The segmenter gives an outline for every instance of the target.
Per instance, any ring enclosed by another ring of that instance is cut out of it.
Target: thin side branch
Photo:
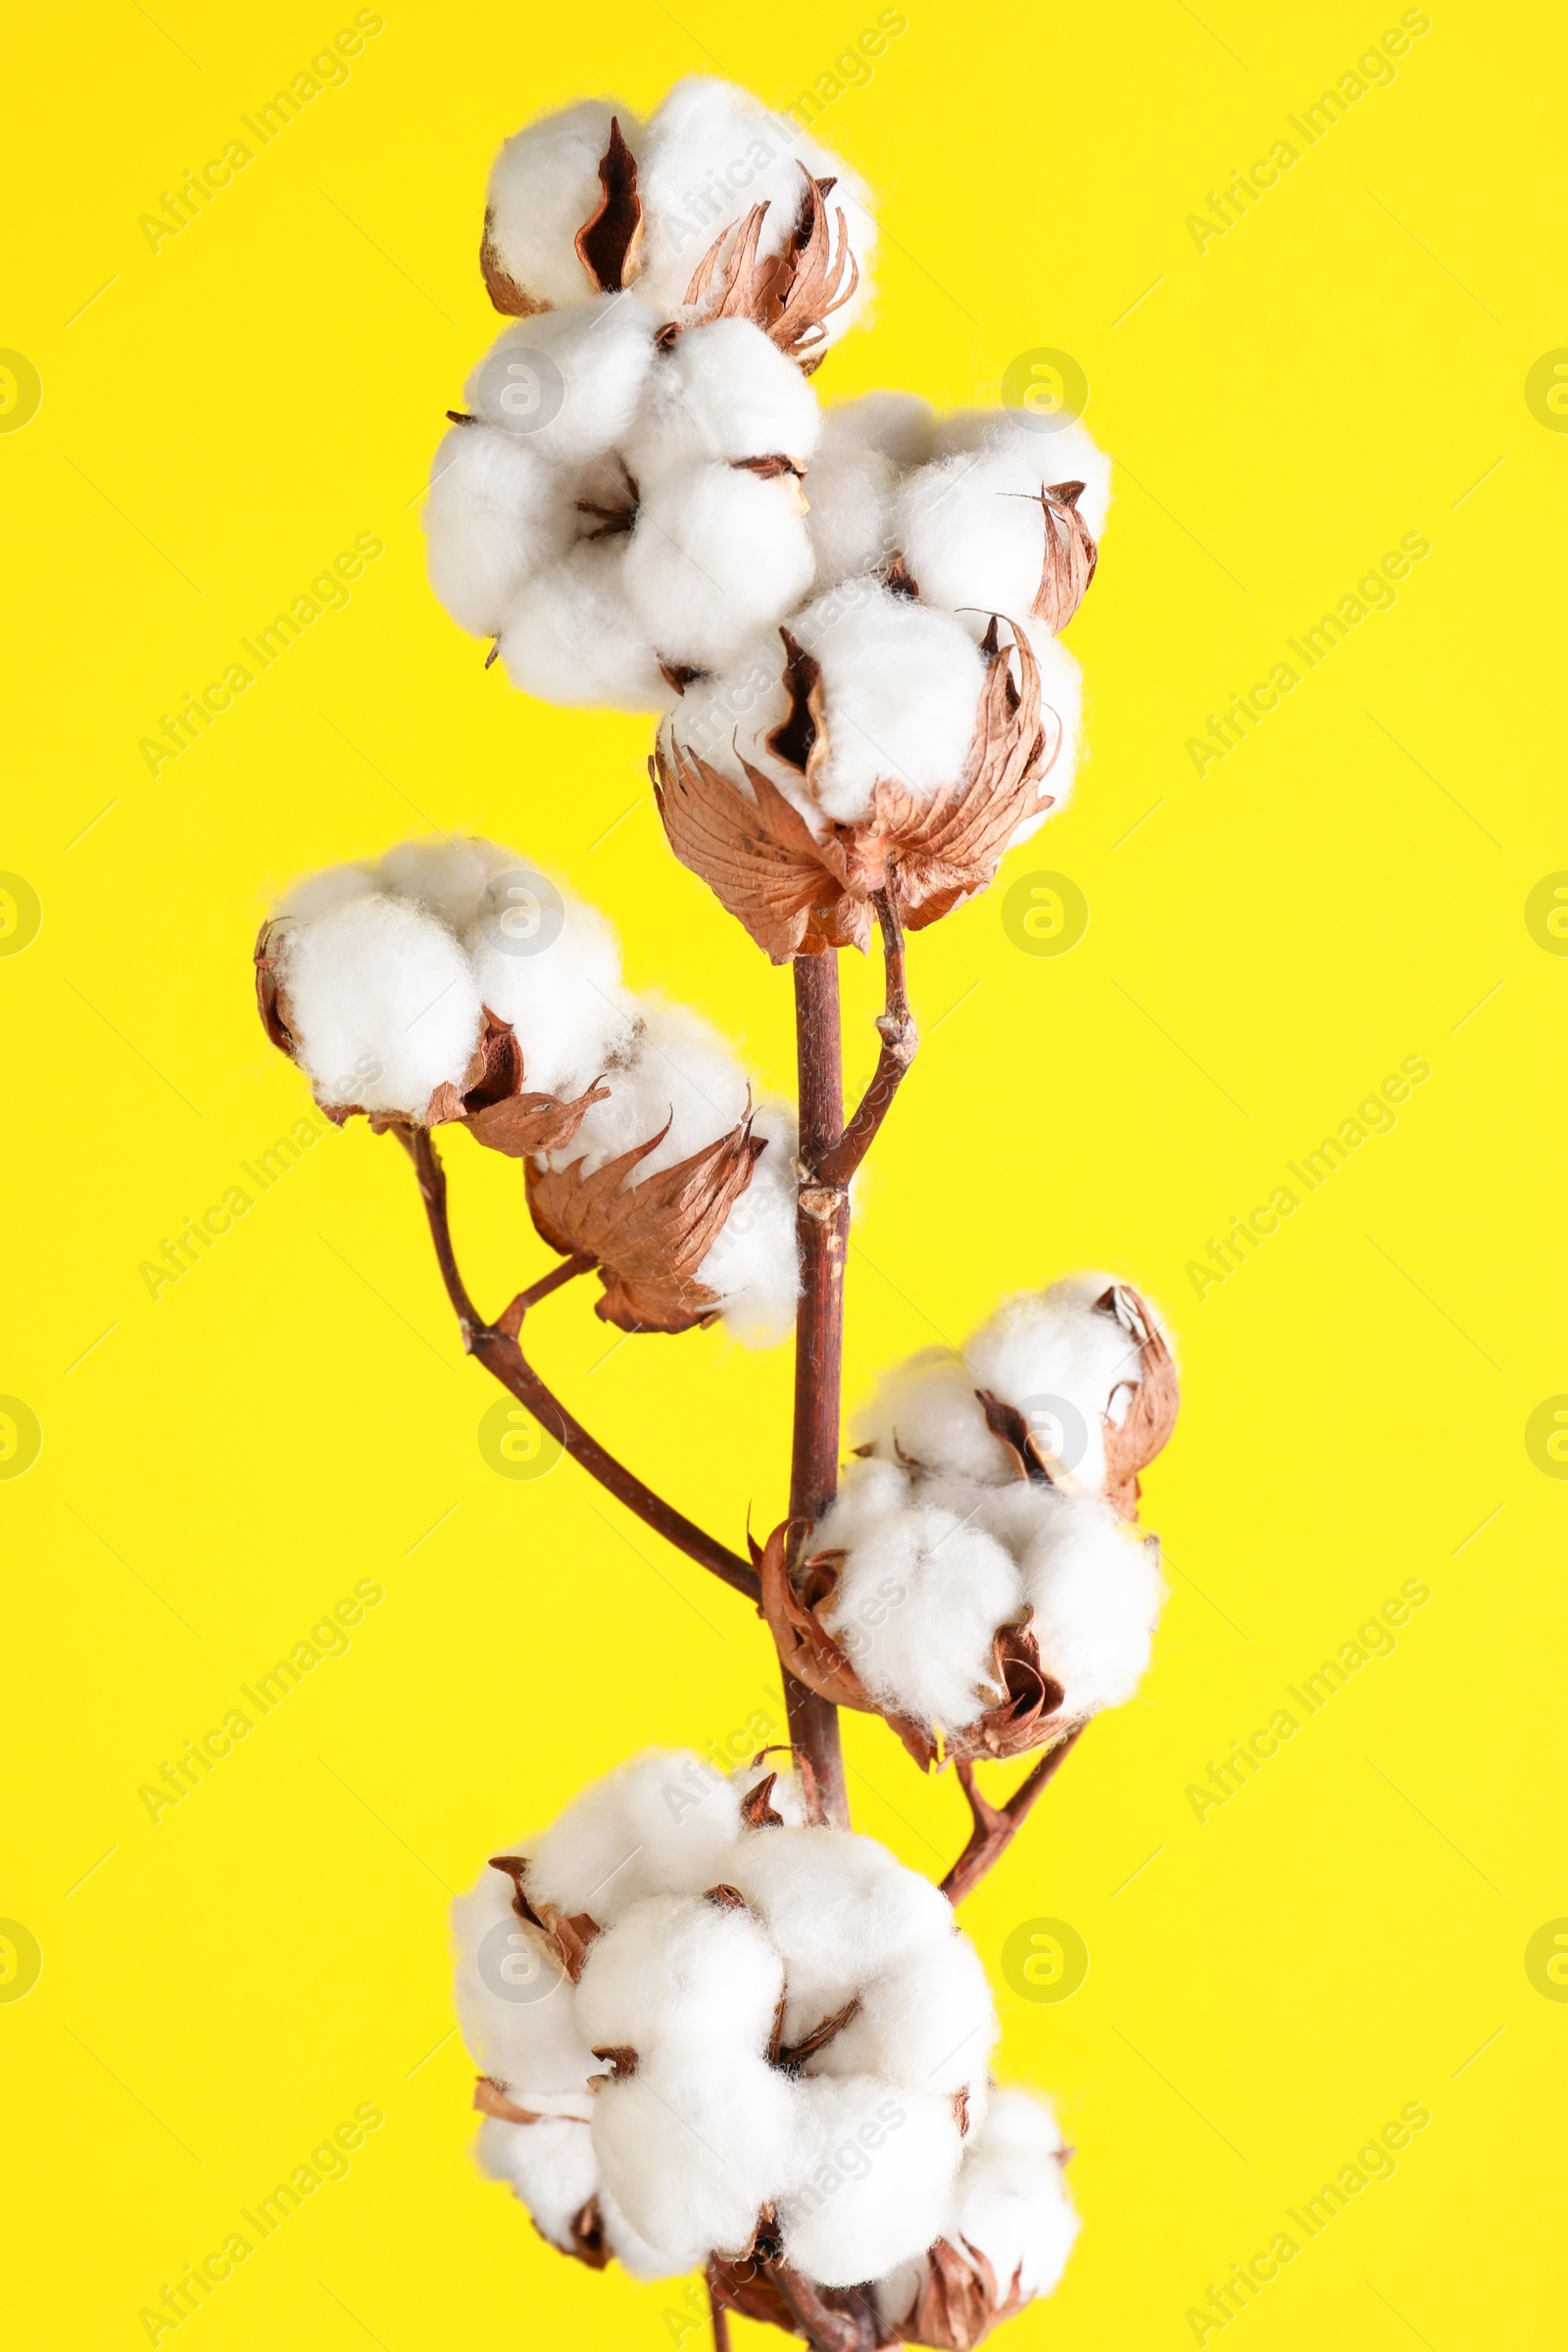
[[[427,1129],[396,1129],[414,1160],[442,1277],[459,1321],[465,1348],[518,1400],[575,1460],[642,1520],[683,1552],[755,1602],[760,1597],[760,1580],[749,1564],[669,1505],[601,1446],[552,1393],[523,1355],[515,1336],[527,1307],[593,1264],[591,1258],[572,1257],[514,1298],[497,1324],[486,1323],[472,1302],[457,1263],[450,1231],[445,1175],[433,1139]]]
[[[955,1767],[969,1804],[974,1826],[965,1848],[941,1884],[941,1889],[955,1906],[965,1898],[1010,1844],[1041,1793],[1081,1738],[1086,1725],[1080,1724],[1050,1748],[1001,1808],[992,1805],[979,1789],[972,1762],[960,1762]]]
[[[875,1024],[883,1040],[876,1068],[863,1096],[837,1144],[816,1164],[817,1181],[827,1185],[848,1185],[869,1150],[916,1052],[919,1038],[906,1001],[905,941],[896,900],[890,887],[872,895],[883,938],[885,966],[885,1007]]]

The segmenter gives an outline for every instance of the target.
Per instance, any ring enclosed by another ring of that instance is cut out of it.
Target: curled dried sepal
[[[375,1133],[411,1126],[462,1125],[482,1145],[513,1157],[564,1148],[572,1141],[589,1106],[606,1098],[608,1090],[596,1083],[571,1101],[546,1093],[525,1093],[523,1056],[513,1026],[484,1007],[481,1035],[460,1084],[448,1082],[436,1087],[417,1119],[351,1102],[317,1102],[324,1115],[340,1127],[355,1115],[366,1115]],[[282,978],[278,943],[289,918],[274,918],[262,926],[254,951],[258,1009],[270,1043],[301,1066],[291,1007]]]
[[[1179,1381],[1169,1349],[1143,1296],[1127,1284],[1113,1284],[1095,1302],[1095,1311],[1109,1315],[1121,1325],[1138,1348],[1139,1378],[1122,1383],[1110,1401],[1124,1390],[1131,1392],[1120,1423],[1107,1417],[1104,1432],[1105,1496],[1124,1518],[1136,1518],[1140,1491],[1139,1474],[1162,1448],[1172,1433],[1180,1404]]]
[[[956,2244],[939,2237],[927,2253],[928,2277],[917,2302],[903,2328],[904,2341],[934,2348],[934,2352],[971,2352],[999,2324],[1014,2315],[1027,2299],[1021,2289],[1021,2265],[1005,2291],[1000,2285],[993,2266],[981,2251],[961,2239]]]
[[[822,1624],[818,1613],[837,1592],[844,1554],[830,1551],[812,1553],[790,1564],[808,1532],[803,1521],[790,1521],[776,1529],[764,1547],[760,1564],[761,1609],[787,1671],[829,1703],[882,1716],[920,1768],[980,1757],[1004,1761],[1044,1745],[1064,1730],[1063,1687],[1042,1668],[1031,1617],[1000,1629],[994,1638],[992,1683],[998,1696],[963,1732],[937,1740],[927,1725],[873,1698],[847,1652]]]
[[[512,2096],[513,2087],[493,2076],[483,2075],[477,2079],[472,2104],[478,2112],[517,2125],[562,2121],[592,2122],[592,2082],[586,2091],[525,2092],[520,2100]]]
[[[1093,579],[1098,562],[1098,546],[1076,505],[1086,486],[1082,481],[1070,481],[1043,489],[1039,494],[1045,529],[1041,582],[1031,609],[1031,616],[1040,620],[1055,635],[1072,619]]]
[[[982,645],[987,666],[973,737],[961,777],[924,801],[888,779],[875,784],[869,813],[853,823],[830,823],[818,839],[790,800],[754,764],[741,760],[756,800],[750,802],[722,772],[673,737],[660,739],[651,765],[659,810],[674,855],[705,881],[774,962],[870,939],[872,894],[888,889],[906,929],[921,929],[990,883],[1016,826],[1051,801],[1039,788],[1062,747],[1061,721],[1042,705],[1039,666],[1025,635],[1002,647],[995,618]],[[798,775],[806,798],[830,753],[819,666],[782,630],[790,710],[767,741],[771,756]]]
[[[564,1255],[586,1254],[597,1260],[603,1291],[595,1311],[620,1330],[678,1333],[711,1321],[721,1305],[716,1295],[697,1280],[697,1273],[736,1200],[747,1188],[765,1142],[752,1134],[750,1115],[733,1130],[667,1169],[633,1183],[636,1168],[662,1141],[668,1127],[586,1176],[580,1159],[561,1169],[542,1168],[530,1160],[526,1175],[529,1209],[542,1239]]]
[[[512,1907],[519,1918],[539,1931],[550,1942],[564,1973],[574,1985],[579,1980],[592,1942],[602,1932],[601,1925],[587,1913],[567,1915],[548,1900],[535,1904],[526,1891],[526,1858],[521,1856],[492,1856],[488,1864],[513,1880]]]
[[[726,230],[709,249],[687,288],[685,307],[705,321],[735,317],[750,319],[808,374],[824,356],[826,319],[853,298],[858,283],[858,269],[850,245],[844,211],[835,207],[836,236],[829,220],[827,201],[835,181],[814,179],[803,167],[803,197],[791,236],[781,253],[759,259],[758,248],[768,204],[755,206],[733,231]]]

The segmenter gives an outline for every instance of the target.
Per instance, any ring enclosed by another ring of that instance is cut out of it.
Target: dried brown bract
[[[670,735],[661,735],[651,766],[660,812],[676,858],[702,878],[775,963],[843,945],[868,945],[873,893],[889,890],[906,929],[921,929],[990,883],[1018,824],[1050,804],[1039,788],[1062,746],[1061,721],[1042,705],[1039,669],[1026,636],[1003,647],[995,618],[981,647],[987,663],[975,729],[961,777],[922,803],[901,784],[879,781],[867,815],[852,824],[827,823],[818,837],[794,804],[759,767],[741,758],[752,800],[716,767]],[[831,752],[819,663],[781,629],[790,710],[768,739],[768,753],[797,776],[807,802]]]
[[[574,1100],[525,1090],[522,1053],[513,1027],[485,1008],[481,1035],[462,1083],[437,1086],[418,1120],[356,1103],[326,1102],[315,1097],[323,1115],[340,1127],[357,1114],[367,1116],[374,1133],[412,1126],[462,1125],[483,1146],[514,1158],[564,1148],[573,1140],[589,1107],[606,1097],[608,1090],[596,1083]],[[264,923],[253,950],[259,1013],[271,1044],[302,1067],[286,987],[281,977],[278,945],[287,917]]]
[[[1179,1412],[1180,1395],[1178,1376],[1167,1346],[1143,1297],[1129,1285],[1113,1284],[1095,1303],[1095,1311],[1112,1316],[1126,1331],[1138,1349],[1139,1375],[1121,1385],[1130,1394],[1120,1423],[1108,1418],[1104,1432],[1106,1473],[1104,1491],[1109,1501],[1125,1518],[1136,1519],[1140,1491],[1139,1473],[1159,1453],[1171,1435]]]
[[[1086,486],[1082,481],[1070,481],[1043,489],[1040,494],[1045,529],[1041,582],[1031,609],[1031,616],[1042,620],[1053,633],[1059,633],[1072,618],[1093,580],[1098,561],[1098,547],[1076,505]]]
[[[835,207],[830,223],[827,200],[835,183],[831,177],[816,181],[802,166],[803,197],[790,238],[779,254],[759,258],[758,249],[768,204],[757,205],[733,230],[720,235],[705,256],[686,290],[686,308],[703,320],[736,317],[752,320],[808,374],[813,371],[823,355],[826,319],[852,298],[858,284],[858,267],[851,250],[844,211]]]
[[[912,2311],[903,2325],[903,2340],[944,2352],[971,2352],[996,2327],[1015,2314],[1027,2299],[1021,2290],[1021,2269],[1004,2290],[985,2254],[961,2239],[956,2245],[939,2237],[925,2256],[929,2275]]]
[[[765,1143],[752,1134],[750,1116],[726,1135],[661,1173],[634,1182],[637,1166],[662,1143],[668,1127],[587,1175],[580,1159],[559,1170],[528,1163],[526,1178],[529,1208],[542,1239],[564,1255],[584,1254],[597,1260],[603,1295],[595,1305],[600,1317],[624,1331],[679,1333],[713,1320],[721,1301],[696,1276],[735,1201],[746,1189]]]

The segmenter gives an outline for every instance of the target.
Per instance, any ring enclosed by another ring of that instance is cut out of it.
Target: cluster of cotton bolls
[[[918,2299],[918,2266],[937,2241],[959,2233],[1047,2283],[1065,2254],[1059,2191],[1049,2215],[1035,2194],[1013,2098],[998,2100],[999,2130],[987,2136],[988,2062],[998,2027],[982,1967],[941,1893],[865,1836],[807,1823],[798,1782],[754,1766],[727,1778],[689,1752],[645,1754],[581,1794],[544,1835],[497,1861],[456,1908],[458,2005],[469,2046],[482,2069],[480,2164],[514,2187],[543,2233],[565,2251],[616,2257],[637,2276],[660,2277],[755,2252],[761,2228],[780,2261],[821,2289],[884,2280],[890,2302]]]
[[[632,1188],[744,1126],[752,1107],[748,1077],[725,1041],[693,1011],[634,996],[623,984],[616,942],[605,919],[510,850],[480,839],[405,843],[378,860],[326,869],[296,886],[263,934],[264,1006],[271,1033],[304,1070],[330,1115],[366,1111],[380,1123],[463,1121],[479,1139],[542,1168],[580,1164],[585,1175],[635,1146],[656,1145],[627,1174]],[[798,1288],[794,1220],[794,1119],[787,1105],[770,1101],[756,1107],[751,1133],[765,1146],[694,1277],[737,1338],[771,1346],[789,1330]]]
[[[464,628],[494,640],[515,685],[551,702],[665,711],[664,749],[705,758],[748,795],[747,760],[768,774],[817,832],[865,817],[878,782],[901,786],[919,803],[959,779],[974,740],[985,669],[979,646],[994,613],[1031,641],[1054,757],[1018,840],[1068,795],[1080,733],[1081,673],[1057,636],[1088,584],[1108,503],[1108,465],[1076,419],[1013,410],[938,415],[917,397],[884,392],[821,410],[802,372],[864,303],[873,231],[865,192],[838,161],[733,87],[700,78],[679,84],[645,129],[610,102],[589,102],[531,125],[506,144],[491,179],[486,276],[517,317],[468,381],[466,411],[438,449],[426,512],[432,585]],[[801,350],[778,323],[804,190],[823,189],[857,283]],[[781,627],[819,664],[825,740],[807,781],[770,743],[792,707]],[[762,204],[754,297],[720,270],[698,290],[690,266],[706,252],[737,266]]]
[[[925,1349],[887,1377],[856,1427],[861,1444],[838,1495],[805,1547],[838,1571],[816,1613],[876,1705],[951,1738],[1006,1715],[996,1639],[1005,1628],[1027,1629],[1043,1674],[1062,1691],[1050,1713],[1054,1729],[1129,1699],[1147,1668],[1162,1592],[1157,1545],[1131,1525],[1139,1470],[1163,1442],[1175,1414],[1175,1379],[1162,1327],[1145,1299],[1104,1274],[1081,1274],[1009,1300],[957,1350]]]
[[[874,230],[858,184],[842,164],[736,88],[698,76],[677,86],[642,132],[625,107],[593,100],[528,126],[506,144],[492,173],[484,263],[501,307],[522,312],[468,379],[466,411],[437,451],[426,514],[432,585],[454,617],[473,634],[493,636],[514,684],[552,703],[647,709],[668,706],[683,675],[724,663],[808,593],[815,564],[801,483],[820,433],[817,404],[802,372],[864,303]],[[804,203],[832,216],[844,288],[811,304],[807,344],[780,348],[777,295],[787,290]],[[718,263],[706,293],[688,303],[698,266],[710,254]],[[760,271],[758,300],[723,270]]]

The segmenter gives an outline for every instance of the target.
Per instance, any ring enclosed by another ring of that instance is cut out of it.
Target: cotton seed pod
[[[604,102],[586,101],[525,127],[505,144],[491,172],[480,256],[481,274],[496,309],[515,318],[623,289],[636,281],[642,236],[642,212],[634,159],[624,132],[637,136],[637,122],[628,109]]]
[[[981,648],[985,664],[977,715],[962,771],[923,802],[902,783],[876,782],[867,814],[852,822],[825,822],[819,836],[802,813],[832,752],[821,662],[782,629],[787,713],[767,737],[767,752],[792,784],[792,799],[758,765],[739,754],[745,784],[739,787],[721,767],[683,746],[669,721],[662,731],[651,766],[661,816],[676,858],[705,880],[775,963],[850,943],[864,949],[871,935],[873,893],[891,890],[906,929],[921,929],[990,883],[1015,827],[1042,800],[1041,784],[1061,746],[1060,724],[1042,707],[1038,662],[1025,635],[1003,647],[994,622]]]
[[[670,1168],[637,1182],[637,1168],[663,1142],[667,1127],[588,1174],[581,1159],[557,1169],[530,1161],[526,1174],[528,1205],[536,1228],[548,1245],[564,1254],[583,1253],[595,1259],[603,1290],[595,1312],[621,1331],[679,1333],[710,1322],[722,1311],[723,1299],[697,1277],[767,1144],[752,1133],[749,1119]]]

